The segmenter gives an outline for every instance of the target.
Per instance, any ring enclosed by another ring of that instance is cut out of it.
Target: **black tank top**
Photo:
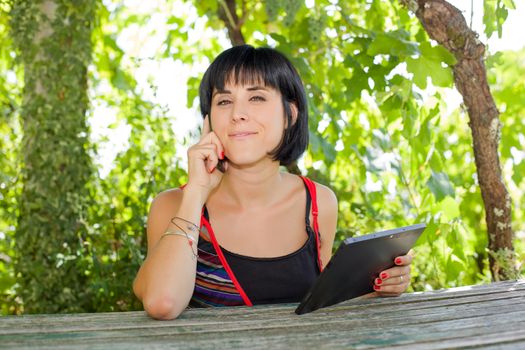
[[[212,227],[213,218],[210,218],[207,210],[204,206],[201,221],[201,238],[198,245],[199,249],[195,290],[190,303],[191,307],[249,305],[296,302],[300,301],[320,273],[321,262],[319,256],[320,238],[310,224],[309,217],[311,205],[314,218],[314,228],[318,231],[316,219],[317,209],[315,186],[311,180],[302,177],[306,190],[306,210],[305,219],[307,240],[303,246],[296,251],[282,257],[263,258],[246,256],[230,252],[220,246],[215,238]]]
[[[313,283],[319,274],[319,268],[317,264],[317,253],[315,235],[309,223],[309,218],[311,198],[307,189],[306,215],[305,219],[308,238],[304,245],[296,251],[282,257],[265,258],[251,257],[237,254],[222,248],[226,259],[240,284],[254,305],[259,304],[278,303],[297,302],[301,300]]]

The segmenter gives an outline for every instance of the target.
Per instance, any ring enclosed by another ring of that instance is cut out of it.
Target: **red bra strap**
[[[312,203],[312,212],[313,222],[312,222],[316,240],[317,254],[319,270],[321,271],[323,270],[323,266],[321,258],[321,243],[318,224],[318,210],[316,194],[316,188],[314,182],[309,179],[303,176],[301,176],[309,191]]]

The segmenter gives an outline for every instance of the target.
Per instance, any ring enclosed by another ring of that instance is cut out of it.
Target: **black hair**
[[[278,160],[281,165],[288,165],[297,160],[304,152],[308,144],[309,137],[307,100],[302,82],[295,68],[285,56],[273,48],[255,48],[249,45],[242,45],[233,47],[224,51],[216,57],[205,73],[199,87],[200,107],[202,116],[210,115],[213,90],[224,90],[225,84],[229,82],[242,85],[255,84],[264,82],[264,85],[275,89],[280,92],[285,113],[286,125],[281,141],[277,147],[269,153],[273,160]],[[292,115],[291,103],[296,105],[298,112],[295,123],[293,122]]]

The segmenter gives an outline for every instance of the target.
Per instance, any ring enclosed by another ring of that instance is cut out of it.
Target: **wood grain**
[[[159,321],[151,319],[143,312],[9,316],[0,319],[0,349],[37,348],[41,349],[84,348],[94,349],[103,348],[129,349],[146,348],[220,349],[225,348],[344,348],[367,349],[373,348],[412,349],[439,349],[468,347],[514,349],[525,348],[525,280],[519,280],[430,292],[406,294],[397,298],[355,299],[299,317],[293,312],[297,304],[268,305],[264,306],[206,309],[190,309],[184,312],[179,319],[170,321]]]

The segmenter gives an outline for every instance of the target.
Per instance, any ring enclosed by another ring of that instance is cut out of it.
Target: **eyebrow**
[[[218,89],[213,93],[212,98],[216,96],[218,94],[231,94],[231,91],[227,90],[218,90]]]
[[[252,91],[257,91],[259,90],[268,91],[268,89],[266,87],[262,86],[253,86],[249,87],[245,90]],[[231,94],[231,91],[229,90],[217,90],[213,93],[212,98],[213,98],[218,94]]]
[[[248,91],[254,91],[261,90],[268,91],[268,89],[262,86],[255,86],[247,88]]]

